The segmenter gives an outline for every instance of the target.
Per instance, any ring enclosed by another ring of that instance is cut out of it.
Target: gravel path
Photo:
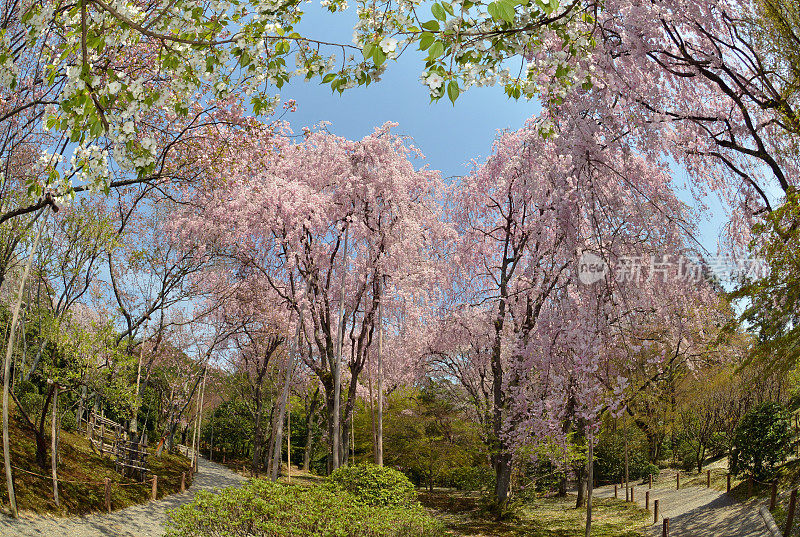
[[[654,499],[659,499],[661,517],[670,517],[670,537],[762,537],[769,534],[765,523],[759,512],[759,501],[738,502],[723,492],[702,487],[688,486],[676,491],[674,481],[669,485],[655,486],[650,492],[650,508],[652,513]],[[644,507],[646,486],[636,483],[634,487],[634,498],[639,505]],[[595,489],[593,494],[599,497],[613,497],[613,486]],[[648,529],[648,536],[662,536],[662,520],[657,524],[651,524]],[[623,500],[625,496],[624,488],[619,488],[619,495]]]
[[[96,513],[87,516],[58,518],[41,516],[22,517],[17,520],[0,514],[0,534],[4,537],[96,537],[104,536],[125,537],[162,537],[167,519],[166,511],[187,503],[193,499],[196,491],[214,489],[242,483],[246,479],[222,466],[200,458],[198,470],[191,487],[184,493],[174,494],[159,500],[126,508],[107,514]]]

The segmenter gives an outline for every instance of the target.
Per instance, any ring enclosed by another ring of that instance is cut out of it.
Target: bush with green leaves
[[[437,537],[443,534],[443,527],[420,506],[406,507],[365,505],[350,494],[329,486],[317,485],[288,485],[254,478],[242,486],[225,488],[215,493],[200,490],[192,502],[170,512],[171,519],[166,535],[170,537],[389,537]]]
[[[595,458],[594,473],[595,478],[601,483],[609,483],[618,482],[624,477],[625,461],[624,432],[620,429],[616,431],[604,431],[594,451]],[[630,480],[647,479],[648,474],[658,475],[658,467],[648,461],[646,440],[640,432],[632,429],[629,433],[628,466],[628,475]]]
[[[495,486],[496,476],[494,469],[486,465],[481,466],[461,467],[453,469],[450,475],[452,485],[459,490],[468,491],[493,490]]]
[[[367,463],[341,467],[333,472],[327,479],[327,483],[335,489],[347,492],[356,497],[361,503],[371,506],[405,506],[410,507],[417,504],[417,494],[413,485],[406,475],[394,469]]]
[[[744,416],[734,431],[733,443],[734,447],[731,452],[730,459],[731,472],[737,475],[744,472],[758,480],[765,480],[773,477],[777,466],[785,460],[790,452],[792,436],[790,426],[790,416],[784,407],[777,403],[771,402],[765,402],[755,407]]]

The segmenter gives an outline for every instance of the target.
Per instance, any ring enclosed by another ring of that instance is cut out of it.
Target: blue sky
[[[361,138],[386,121],[398,122],[397,133],[410,136],[426,156],[426,163],[447,177],[468,172],[470,159],[485,158],[490,152],[492,142],[500,129],[517,129],[540,108],[536,102],[511,100],[506,97],[501,87],[473,88],[461,95],[454,106],[446,99],[431,104],[427,88],[418,80],[424,66],[418,52],[408,49],[398,61],[389,61],[387,72],[381,81],[367,88],[361,87],[348,90],[341,95],[332,93],[329,86],[320,84],[319,77],[308,83],[296,78],[281,90],[282,100],[295,99],[298,105],[297,111],[286,116],[295,131],[322,121],[330,122],[328,131],[352,139]],[[328,41],[351,43],[355,15],[353,6],[346,12],[333,15],[322,10],[316,0],[312,0],[299,30],[301,34]],[[717,239],[727,218],[720,204],[713,200],[705,200],[710,209],[701,222],[699,240],[711,253],[716,251]],[[693,204],[692,196],[681,188],[678,195],[686,202]],[[685,183],[685,175],[678,171],[677,186]]]

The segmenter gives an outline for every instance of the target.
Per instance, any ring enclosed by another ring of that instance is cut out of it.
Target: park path
[[[133,506],[116,511],[110,514],[98,513],[80,517],[72,517],[22,516],[18,519],[0,515],[0,536],[7,537],[160,537],[164,534],[167,519],[167,510],[189,503],[197,491],[213,489],[241,484],[245,478],[218,464],[198,458],[198,471],[191,486],[186,492],[174,494],[159,500]]]
[[[694,486],[686,486],[676,491],[674,480],[668,480],[660,486],[656,483],[650,493],[650,508],[652,513],[654,499],[659,499],[661,517],[670,517],[670,537],[762,537],[769,534],[765,523],[759,512],[760,501],[756,500],[741,502],[718,490]],[[634,499],[642,508],[645,504],[645,493],[648,489],[647,483],[643,485],[636,483],[634,487]],[[596,497],[614,497],[613,486],[596,488],[593,493]],[[662,519],[655,525],[651,523],[647,530],[647,535],[653,537],[662,536]],[[625,496],[624,488],[619,488],[619,495],[623,500]]]

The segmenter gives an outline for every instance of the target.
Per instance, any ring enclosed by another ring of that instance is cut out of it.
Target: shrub
[[[730,465],[732,473],[737,474],[744,471],[758,480],[764,480],[773,476],[777,465],[785,460],[789,453],[791,440],[790,421],[788,413],[781,405],[771,402],[766,402],[755,407],[744,416],[734,432],[733,444],[734,448],[731,453]]]
[[[496,475],[494,470],[488,466],[474,466],[472,467],[462,467],[454,469],[451,474],[452,485],[459,490],[469,491],[486,490],[494,490]]]
[[[393,469],[366,463],[342,467],[336,470],[327,478],[327,482],[336,489],[348,492],[363,504],[371,506],[413,506],[417,504],[417,494],[411,481],[402,473]]]
[[[643,469],[641,477],[644,479],[648,478],[649,475],[652,475],[654,478],[658,476],[660,471],[659,467],[655,464],[649,463]]]
[[[624,477],[624,437],[622,431],[606,432],[600,439],[594,451],[595,457],[594,475],[599,482],[617,482]],[[630,480],[645,479],[651,472],[655,477],[658,473],[657,467],[648,461],[646,446],[631,432],[632,439],[629,443],[628,475]]]
[[[327,486],[285,485],[255,478],[241,487],[231,487],[215,492],[199,491],[193,502],[170,512],[171,519],[166,535],[170,537],[232,537],[236,536],[273,537],[433,537],[443,534],[442,525],[426,513],[422,507],[372,507],[359,502],[350,494]]]

